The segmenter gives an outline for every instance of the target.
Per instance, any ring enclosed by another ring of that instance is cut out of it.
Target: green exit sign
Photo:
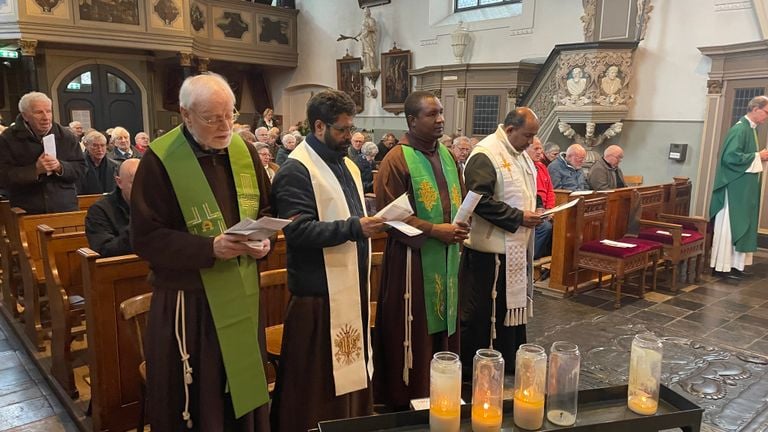
[[[2,58],[17,59],[19,56],[19,52],[15,50],[4,50],[0,49],[0,58]]]

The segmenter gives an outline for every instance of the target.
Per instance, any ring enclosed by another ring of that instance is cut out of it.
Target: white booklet
[[[225,231],[225,234],[234,234],[247,236],[248,240],[259,241],[266,239],[273,235],[291,222],[291,220],[268,217],[263,217],[257,220],[247,218],[242,220]]]
[[[386,224],[389,225],[407,235],[411,237],[421,234],[422,231],[403,222],[403,220],[414,213],[409,201],[406,193],[404,193],[377,213],[375,216],[384,219]]]
[[[577,204],[580,199],[581,198],[579,198],[562,204],[545,211],[538,216],[542,217],[542,218],[547,216],[558,212],[569,208]]]
[[[469,219],[475,208],[481,199],[482,195],[478,194],[473,191],[468,191],[468,192],[456,214],[453,223],[461,222],[468,223]]]
[[[54,134],[50,134],[43,137],[44,153],[49,155],[57,159],[56,145],[55,138]],[[48,171],[47,174],[48,176],[52,175],[52,172]]]

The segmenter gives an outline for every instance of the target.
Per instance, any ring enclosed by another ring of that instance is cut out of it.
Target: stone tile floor
[[[537,291],[535,295],[535,316],[528,326],[529,341],[549,348],[555,340],[566,340],[579,344],[582,355],[582,388],[590,388],[625,384],[627,380],[628,356],[632,337],[640,331],[649,330],[664,338],[665,354],[662,380],[665,384],[705,408],[703,431],[749,432],[768,431],[768,253],[761,252],[750,270],[755,273],[741,282],[705,276],[699,284],[682,286],[678,294],[665,290],[663,284],[642,299],[624,295],[619,309],[613,309],[614,293],[606,289],[594,290],[566,299],[556,298]],[[76,426],[25,353],[6,322],[0,318],[0,431],[78,431]]]

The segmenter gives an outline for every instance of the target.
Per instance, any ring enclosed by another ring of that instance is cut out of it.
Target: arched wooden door
[[[118,69],[107,65],[93,64],[78,68],[65,77],[57,90],[60,107],[60,124],[65,125],[74,120],[82,121],[84,129],[90,127],[101,131],[118,126],[125,127],[132,136],[143,130],[143,119],[141,93],[136,83]]]

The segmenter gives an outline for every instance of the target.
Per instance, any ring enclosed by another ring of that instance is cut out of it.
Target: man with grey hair
[[[114,189],[89,207],[85,220],[85,230],[90,248],[98,253],[103,257],[109,257],[129,254],[133,253],[130,235],[130,198],[134,176],[139,164],[140,159],[129,159],[120,164],[113,181],[115,185]]]
[[[469,138],[465,136],[459,136],[453,140],[452,145],[450,149],[459,164],[460,170],[463,174],[464,167],[472,149],[471,143]]]
[[[113,129],[110,135],[110,142],[114,148],[110,154],[110,157],[114,160],[120,162],[133,158],[141,158],[141,153],[136,148],[131,145],[130,134],[124,127],[118,126]]]
[[[561,154],[547,167],[552,181],[553,188],[574,191],[585,190],[589,190],[589,186],[581,169],[586,156],[586,151],[580,144],[572,144],[565,152]]]
[[[145,341],[149,417],[153,430],[179,432],[191,429],[198,431],[269,431],[268,416],[269,397],[265,375],[264,317],[259,314],[259,273],[257,260],[264,258],[271,248],[270,239],[249,239],[245,236],[224,233],[226,229],[247,218],[254,219],[270,214],[269,183],[255,149],[232,132],[237,116],[234,95],[226,80],[219,75],[209,73],[186,78],[178,94],[182,124],[155,140],[143,158],[135,177],[131,198],[131,228],[135,252],[151,264],[153,292]]]
[[[136,134],[134,138],[135,143],[135,147],[139,154],[143,155],[149,147],[150,141],[149,135],[142,131]]]
[[[351,144],[348,150],[348,157],[352,160],[356,162],[361,155],[361,149],[363,145],[366,141],[366,136],[361,132],[355,132],[352,136],[351,140]]]
[[[86,165],[84,174],[77,185],[78,194],[102,194],[110,192],[115,189],[115,177],[120,164],[112,159],[106,157],[107,153],[106,137],[101,133],[94,130],[86,134],[83,138],[83,142],[86,147],[84,155]]]
[[[540,160],[546,167],[553,161],[557,158],[561,150],[560,146],[557,144],[552,142],[548,142],[544,147],[543,152],[544,150],[544,157]]]
[[[30,92],[21,97],[18,107],[20,112],[14,124],[0,135],[0,183],[7,191],[11,206],[21,208],[32,214],[73,211],[78,210],[76,184],[83,175],[85,165],[83,154],[75,137],[69,129],[62,126],[52,120],[52,103],[49,97],[39,92]],[[55,152],[46,152],[43,143],[43,138],[51,134],[55,142]]]
[[[588,184],[592,190],[609,190],[626,187],[622,171],[619,165],[623,159],[624,155],[623,149],[617,145],[610,145],[604,150],[604,154],[601,159],[596,161],[590,170],[588,177]]]
[[[713,269],[713,273],[733,278],[745,277],[744,267],[752,264],[753,254],[757,249],[757,235],[759,211],[761,207],[761,174],[763,170],[763,164],[768,158],[768,149],[762,149],[756,130],[757,126],[768,120],[768,96],[756,96],[748,103],[746,115],[729,129],[722,147],[716,173],[709,213],[710,219],[715,222],[710,265]]]
[[[263,167],[266,172],[270,182],[273,180],[276,173],[280,166],[273,162],[272,161],[272,157],[268,143],[257,142],[253,145],[258,154]]]
[[[75,136],[78,141],[78,142],[83,138],[84,134],[83,128],[81,122],[77,121],[71,121],[68,126],[70,130]]]

